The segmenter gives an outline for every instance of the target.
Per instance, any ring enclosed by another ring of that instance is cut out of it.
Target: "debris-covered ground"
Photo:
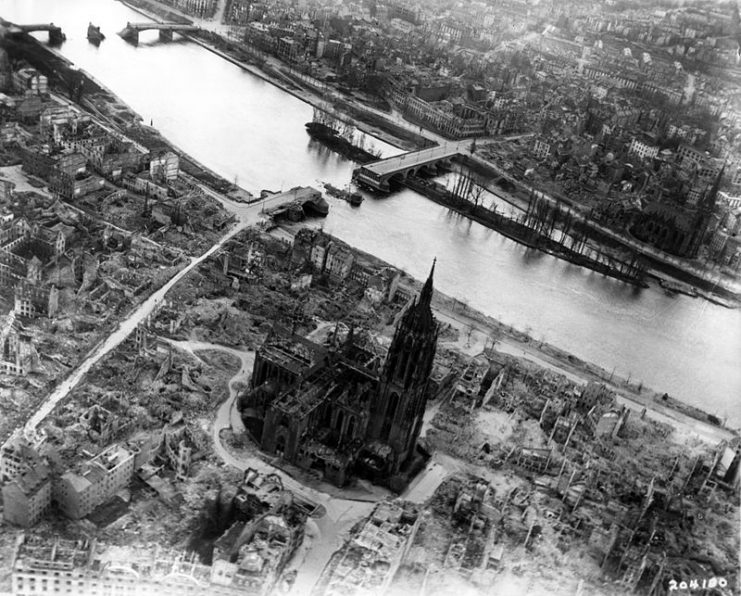
[[[84,451],[95,453],[110,443],[130,440],[140,432],[156,431],[167,425],[177,424],[182,421],[190,427],[204,456],[210,453],[210,442],[206,434],[214,410],[228,395],[227,384],[238,361],[225,353],[208,354],[194,358],[181,351],[158,345],[138,348],[131,339],[112,352],[89,373],[84,382],[73,390],[52,412],[42,427],[51,439],[51,443],[63,458],[75,459]]]
[[[483,508],[486,524],[491,524],[489,551],[495,554],[472,570],[440,554],[470,533],[474,526],[457,525],[451,504],[461,493],[461,479],[447,479],[428,504],[429,529],[421,528],[408,559],[400,573],[399,590],[416,590],[425,582],[429,594],[485,593],[494,586],[514,594],[546,594],[577,593],[577,588],[591,594],[649,592],[654,581],[665,591],[671,579],[722,578],[732,587],[738,584],[739,535],[730,529],[740,527],[738,489],[722,481],[730,470],[718,462],[727,445],[712,446],[691,437],[674,436],[671,427],[620,407],[611,393],[599,385],[577,386],[556,374],[499,354],[495,356],[502,364],[495,386],[478,405],[474,396],[455,391],[435,415],[426,436],[427,446],[465,460],[487,485],[493,509]]]
[[[159,199],[129,190],[124,191],[112,185],[71,203],[93,216],[115,224],[124,229],[141,235],[157,243],[192,254],[201,254],[216,242],[234,220],[221,205],[192,184],[181,180],[177,180],[172,183],[177,190],[167,198]]]
[[[195,451],[185,479],[178,479],[170,462],[160,457],[154,459],[160,490],[156,490],[137,476],[129,487],[110,502],[98,508],[86,520],[78,522],[107,543],[118,544],[167,540],[167,545],[186,549],[205,497],[213,496],[222,484],[235,483],[239,472],[225,468],[213,454],[209,431],[215,409],[228,395],[228,383],[238,365],[238,359],[220,352],[199,352],[196,358],[182,351],[159,346],[148,347],[132,338],[105,358],[66,399],[59,403],[40,428],[46,436],[45,453],[52,453],[56,465],[62,470],[75,466],[114,442],[142,446],[167,432],[178,432],[187,437]],[[52,524],[53,514],[45,523]]]
[[[169,176],[166,185],[158,176],[156,192],[144,187],[130,175],[101,174],[91,160],[77,153],[60,157],[60,137],[51,137],[45,125],[21,119],[13,124],[23,143],[6,143],[0,154],[0,180],[4,190],[0,205],[3,243],[0,249],[2,265],[13,271],[9,279],[4,273],[0,296],[0,327],[6,325],[8,314],[17,309],[19,315],[10,324],[22,338],[18,352],[23,354],[21,374],[0,373],[0,441],[4,441],[99,341],[109,335],[121,318],[179,271],[191,255],[201,254],[213,245],[233,223],[234,217],[198,183],[216,183],[219,188],[225,185],[209,172],[183,156],[179,175]],[[142,141],[141,149],[159,155],[173,150],[155,130],[143,126],[134,112],[101,90],[99,94],[91,94],[86,105],[96,116],[69,109],[48,98],[41,98],[45,109],[66,111],[64,116],[80,122],[63,133],[78,141],[81,135],[106,139],[110,152],[127,151],[126,160],[136,154],[132,144],[96,120],[97,115]],[[37,143],[51,146],[54,159],[36,154]],[[141,162],[134,169],[146,178],[149,162]],[[25,301],[33,302],[33,313],[28,312]],[[19,245],[16,239],[24,235],[29,237]],[[59,167],[48,165],[59,157]],[[84,178],[85,186],[73,186]]]
[[[342,322],[345,326],[355,325],[388,336],[394,327],[389,324],[404,305],[403,299],[387,304],[372,304],[364,298],[363,289],[359,283],[349,280],[340,284],[318,276],[309,288],[296,289],[294,284],[297,273],[291,261],[291,245],[268,234],[251,229],[241,234],[214,257],[210,259],[176,285],[168,295],[168,305],[153,322],[153,329],[159,334],[177,339],[191,339],[254,349],[260,346],[271,326],[277,324],[293,329],[299,334],[308,335],[326,322]],[[225,272],[225,254],[257,252],[247,272],[243,270]]]
[[[716,578],[736,587],[739,525],[738,491],[728,487],[725,449],[736,445],[712,446],[647,414],[625,408],[610,389],[598,383],[584,384],[523,359],[495,350],[495,343],[480,340],[451,318],[442,321],[433,377],[434,392],[424,423],[422,445],[434,454],[432,464],[410,485],[415,514],[388,511],[359,522],[347,536],[349,542],[331,558],[322,580],[351,594],[354,579],[379,587],[391,573],[390,594],[617,594],[668,589],[671,579]],[[147,323],[91,370],[83,383],[58,405],[42,427],[66,466],[115,441],[138,441],[169,428],[186,427],[197,452],[185,478],[178,479],[170,463],[158,459],[158,489],[138,478],[118,498],[71,527],[81,526],[110,543],[166,540],[169,546],[189,548],[205,501],[216,499],[222,487],[238,483],[237,471],[220,463],[212,444],[216,410],[230,394],[229,381],[247,382],[238,372],[245,363],[234,356],[257,350],[274,323],[321,342],[337,325],[367,328],[379,345],[388,345],[397,317],[414,292],[408,279],[394,301],[373,301],[357,279],[338,281],[298,262],[291,244],[256,230],[246,231],[176,284]],[[232,428],[220,437],[231,457],[254,457],[256,447]],[[384,541],[383,529],[394,549],[373,560],[363,548],[369,539]],[[60,530],[47,518],[40,531]],[[206,347],[230,347],[231,353]]]
[[[585,386],[545,368],[473,341],[464,327],[443,322],[436,360],[436,374],[440,380],[439,402],[430,403],[431,420],[426,429],[425,446],[452,455],[486,480],[491,500],[491,532],[468,545],[469,526],[454,523],[435,495],[398,577],[397,592],[411,591],[433,594],[486,593],[488,585],[517,594],[599,593],[625,593],[634,585],[645,591],[654,579],[666,588],[670,579],[688,576],[687,552],[697,553],[692,574],[736,581],[734,553],[739,553],[738,537],[728,530],[739,525],[739,510],[728,490],[703,481],[712,471],[716,448],[649,416],[624,408],[611,391],[596,382]],[[380,344],[387,343],[399,305],[371,305],[352,279],[340,284],[315,275],[309,287],[297,290],[291,247],[276,238],[252,231],[237,240],[233,254],[245,253],[243,275],[235,276],[222,252],[175,288],[172,301],[152,324],[158,332],[179,339],[201,340],[252,349],[258,348],[273,321],[320,341],[336,321],[371,328]],[[645,568],[635,577],[629,563],[637,554],[646,555]],[[463,547],[479,553],[460,564],[456,553]],[[449,487],[463,480],[448,479],[439,490],[454,490]],[[618,535],[611,551],[604,535]],[[463,381],[446,385],[444,379],[451,375]],[[452,566],[456,573],[440,573]]]
[[[11,260],[18,279],[0,293],[0,318],[5,325],[14,316],[13,329],[22,336],[24,375],[0,373],[0,407],[5,415],[0,418],[0,438],[4,440],[59,381],[66,376],[97,343],[109,334],[123,316],[171,278],[186,263],[181,253],[118,230],[44,194],[31,191],[15,193],[13,201],[4,206],[15,221],[24,221],[64,235],[64,250],[54,255],[31,233],[29,240],[5,250],[4,260]],[[23,392],[32,393],[31,399],[17,399]],[[25,299],[32,307],[25,311]]]

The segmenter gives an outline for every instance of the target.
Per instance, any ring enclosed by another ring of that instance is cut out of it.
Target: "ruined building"
[[[17,218],[0,223],[0,288],[6,292],[5,296],[14,296],[16,310],[20,316],[35,316],[39,314],[55,316],[58,306],[58,291],[56,287],[47,285],[43,282],[43,271],[46,265],[52,261],[56,261],[64,254],[66,247],[65,225],[59,224],[53,228],[46,228],[37,223],[31,224],[24,218]]]
[[[198,445],[191,430],[185,424],[181,423],[170,427],[166,427],[163,433],[163,456],[175,471],[177,480],[185,480],[188,476],[193,456],[198,450]]]
[[[311,596],[334,596],[354,594],[383,594],[387,592],[400,564],[412,545],[423,518],[418,506],[413,503],[404,501],[378,503],[370,516],[358,527],[354,528],[350,536],[341,549],[333,555],[311,592]]]
[[[389,479],[411,463],[421,429],[428,393],[428,384],[436,349],[438,327],[430,307],[433,289],[433,268],[418,298],[412,302],[402,316],[384,361],[371,350],[362,346],[352,329],[341,346],[336,340],[326,347],[276,327],[257,354],[249,393],[242,398],[240,406],[245,426],[263,449],[301,467],[318,471],[328,480],[342,486],[353,472],[374,480]]]
[[[25,596],[59,594],[115,594],[121,596],[233,596],[245,595],[260,596],[270,592],[262,586],[272,587],[270,573],[253,572],[257,561],[252,551],[244,553],[244,558],[233,564],[219,559],[212,566],[197,562],[195,553],[187,553],[152,543],[121,546],[83,538],[72,540],[58,538],[52,541],[45,537],[24,535],[19,538],[12,565],[12,593]],[[265,534],[270,531],[268,522],[261,524],[250,544],[265,549]],[[268,546],[277,551],[281,534],[270,535]],[[269,559],[265,566],[271,570],[275,568],[275,562]]]
[[[212,572],[212,583],[240,590],[240,594],[249,594],[253,596],[266,596],[276,593],[274,589],[291,558],[303,541],[307,516],[306,506],[289,491],[284,489],[279,476],[273,475],[264,476],[249,468],[234,500],[236,519],[214,544]]]
[[[27,375],[35,366],[38,356],[33,346],[31,335],[26,331],[17,319],[15,309],[8,316],[0,318],[0,372],[15,375]]]

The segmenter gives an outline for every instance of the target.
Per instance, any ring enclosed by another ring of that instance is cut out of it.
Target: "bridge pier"
[[[50,45],[58,45],[66,40],[66,36],[60,27],[56,26],[52,23],[47,24],[35,24],[19,25],[9,24],[9,32],[13,34],[22,33],[29,33],[47,31],[48,33],[48,40]]]
[[[160,29],[159,32],[159,40],[165,42],[172,41],[173,39],[173,32],[172,30],[164,29]]]
[[[66,40],[66,36],[60,27],[50,26],[49,31],[49,45],[59,45]]]
[[[139,40],[139,33],[138,29],[131,27],[131,23],[127,23],[127,25],[119,34],[123,39],[130,42],[134,44],[138,44]]]

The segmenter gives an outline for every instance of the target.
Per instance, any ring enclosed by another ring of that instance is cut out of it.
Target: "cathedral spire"
[[[432,297],[433,287],[433,280],[436,261],[435,257],[429,275],[426,281],[420,294],[419,304],[422,305],[430,306]]]

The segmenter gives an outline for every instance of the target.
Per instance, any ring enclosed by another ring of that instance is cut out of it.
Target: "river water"
[[[359,209],[331,198],[330,214],[323,224],[324,230],[419,277],[425,277],[433,258],[437,256],[436,287],[499,319],[616,373],[636,380],[728,419],[732,426],[741,426],[741,311],[728,310],[697,299],[667,296],[659,289],[639,290],[545,255],[527,253],[524,248],[407,190],[379,199],[368,197]],[[326,181],[342,187],[348,182],[354,165],[309,139],[303,126],[312,116],[312,107],[200,47],[175,36],[175,42],[160,43],[156,32],[142,33],[136,47],[117,37],[127,21],[146,21],[145,17],[112,0],[0,0],[0,17],[19,24],[55,22],[68,36],[60,52],[106,85],[174,143],[217,172],[254,193],[262,189],[278,190]],[[86,42],[88,21],[100,26],[107,37],[98,48]],[[386,156],[399,151],[379,141],[374,143]]]

